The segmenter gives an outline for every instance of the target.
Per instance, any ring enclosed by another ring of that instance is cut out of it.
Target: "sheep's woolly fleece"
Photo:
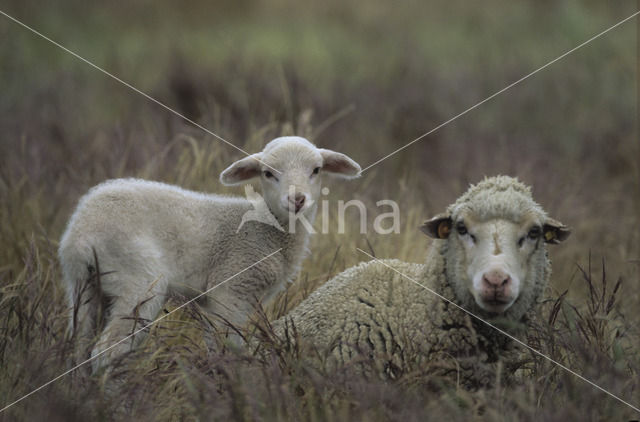
[[[490,178],[486,178],[480,183],[473,185],[447,209],[453,220],[464,211],[470,211],[479,220],[484,221],[494,218],[500,218],[519,223],[529,216],[534,215],[543,220],[547,215],[540,205],[534,201],[531,195],[531,188],[508,176],[498,176]]]
[[[506,313],[500,318],[483,313],[470,296],[460,298],[448,275],[447,266],[455,267],[448,240],[436,240],[429,249],[425,264],[408,263],[397,260],[370,261],[351,268],[336,276],[314,292],[289,314],[274,323],[275,333],[295,338],[304,347],[310,346],[328,369],[346,366],[367,373],[392,378],[416,369],[438,375],[445,375],[472,389],[494,382],[498,361],[508,370],[518,367],[521,353],[507,337],[424,288],[428,288],[512,333],[520,334],[535,315],[535,305],[550,275],[550,264],[543,245],[533,263],[537,266],[533,283],[517,302],[513,313]],[[449,208],[448,212],[454,217],[464,209],[473,212],[478,219],[505,218],[518,222],[533,214],[543,222],[547,214],[532,200],[530,189],[513,178],[496,176],[473,186]]]

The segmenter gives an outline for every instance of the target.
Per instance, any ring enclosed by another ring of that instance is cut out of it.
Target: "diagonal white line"
[[[138,333],[146,329],[152,325],[162,320],[173,313],[191,303],[232,279],[255,266],[265,260],[282,250],[282,248],[280,248],[251,265],[247,267],[230,277],[193,298],[183,304],[146,325],[132,333],[88,359],[66,371],[27,394],[0,409],[0,413],[1,413],[14,405],[39,391],[82,366],[100,356],[109,350],[127,340]]]
[[[413,279],[361,249],[359,248],[355,248],[372,259],[389,268],[398,274],[435,295],[441,299],[456,307],[467,314],[494,329],[540,356],[544,358],[565,370],[619,401],[640,413],[640,409],[617,396],[586,378],[560,363],[542,353],[515,337],[462,307],[451,300],[443,296],[435,291]]]
[[[28,30],[49,42],[106,75],[146,98],[198,128],[211,135],[230,146],[250,157],[251,154],[242,149],[201,125],[149,95],[88,60],[41,33],[17,19],[0,10],[0,13],[9,19]],[[255,160],[275,171],[281,173],[280,171],[254,157]]]
[[[526,75],[502,89],[498,91],[469,108],[458,114],[427,132],[421,135],[405,145],[390,153],[364,168],[361,172],[362,174],[367,170],[408,147],[471,111],[483,104],[499,95],[518,84],[551,65],[603,35],[638,15],[640,11],[637,12],[610,27],[589,39],[535,70]]]

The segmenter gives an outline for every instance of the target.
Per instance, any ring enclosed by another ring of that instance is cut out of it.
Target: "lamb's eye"
[[[527,236],[531,239],[535,240],[535,239],[539,238],[542,232],[541,228],[539,226],[535,226],[529,231]]]
[[[317,167],[313,170],[312,175],[317,175],[319,173],[320,169],[320,167]]]
[[[265,177],[269,179],[274,178],[276,177],[269,171],[267,170],[266,169],[263,173]]]
[[[456,229],[460,235],[465,235],[469,232],[464,224],[465,223],[460,222],[456,225]]]

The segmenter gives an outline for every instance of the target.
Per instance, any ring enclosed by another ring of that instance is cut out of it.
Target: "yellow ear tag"
[[[450,232],[450,227],[448,222],[446,221],[442,221],[438,226],[437,233],[439,238],[442,239],[447,238]]]
[[[545,233],[545,239],[546,241],[550,241],[556,238],[556,234],[555,230],[550,230],[546,232]]]

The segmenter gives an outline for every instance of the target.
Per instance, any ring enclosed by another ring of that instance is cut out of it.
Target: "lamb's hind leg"
[[[98,292],[93,288],[85,288],[91,286],[88,279],[80,283],[77,284],[77,289],[69,293],[70,311],[70,315],[69,334],[72,335],[75,341],[75,359],[83,361],[88,357],[89,351],[96,337],[96,326],[98,310],[100,304]]]
[[[104,329],[92,352],[92,363],[94,372],[126,353],[139,344],[144,337],[144,331],[139,331],[155,319],[158,313],[166,301],[168,282],[165,277],[160,277],[150,280],[148,275],[144,277],[130,277],[126,279],[119,278],[117,284],[118,290],[110,292],[105,288],[105,293],[111,297],[112,303],[108,313],[107,321]]]
[[[69,319],[68,334],[74,341],[75,361],[83,361],[88,357],[90,348],[96,336],[96,326],[98,310],[100,303],[100,290],[96,283],[95,267],[88,263],[88,250],[83,250],[75,243],[73,249],[66,244],[60,251],[62,272],[67,298]]]

